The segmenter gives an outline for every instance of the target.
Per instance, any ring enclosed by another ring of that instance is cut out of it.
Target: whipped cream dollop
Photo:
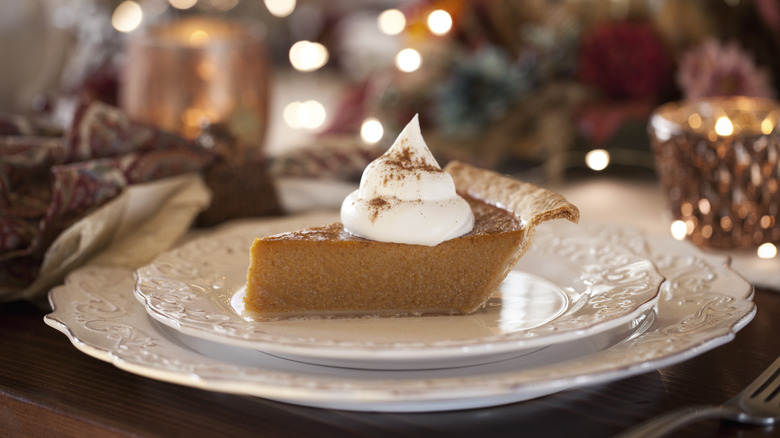
[[[474,225],[474,216],[468,202],[457,194],[452,177],[443,171],[428,148],[422,136],[417,114],[400,134],[388,151],[368,165],[364,170],[358,189],[346,197],[341,206],[341,221],[348,232],[367,239],[378,241],[434,246],[442,242],[465,234],[471,231]]]

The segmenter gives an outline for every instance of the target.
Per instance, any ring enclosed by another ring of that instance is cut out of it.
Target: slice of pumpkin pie
[[[389,316],[471,313],[483,306],[532,242],[535,228],[540,222],[561,218],[577,222],[580,212],[560,194],[489,171],[454,161],[442,170],[424,143],[416,116],[385,154],[367,166],[358,189],[346,198],[341,209],[341,222],[256,239],[251,248],[244,307],[260,320],[296,317]]]

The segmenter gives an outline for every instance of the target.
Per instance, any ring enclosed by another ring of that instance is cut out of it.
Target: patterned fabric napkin
[[[67,130],[56,129],[29,118],[0,114],[0,301],[38,298],[80,262],[120,237],[121,225],[134,215],[139,198],[158,199],[148,207],[170,208],[173,201],[177,217],[155,218],[149,209],[138,222],[165,223],[166,236],[176,236],[194,223],[198,226],[211,226],[237,218],[267,216],[336,206],[359,179],[365,166],[384,151],[379,148],[365,145],[354,137],[332,136],[316,138],[314,142],[274,157],[264,157],[261,151],[243,149],[217,126],[209,127],[197,140],[188,140],[153,127],[132,122],[121,109],[99,102],[84,102],[76,110],[71,124]],[[171,239],[161,239],[166,245],[145,245],[146,249],[166,246]],[[323,188],[330,188],[331,196],[321,194]],[[175,220],[187,222],[180,224],[168,224]],[[196,177],[181,179],[176,175]]]
[[[66,131],[59,131],[18,116],[0,115],[0,298],[15,295],[29,286],[37,277],[47,250],[59,235],[73,224],[120,195],[126,187],[204,169],[218,158],[218,154],[197,143],[149,126],[132,123],[120,109],[98,102],[85,102],[76,109],[71,126]]]

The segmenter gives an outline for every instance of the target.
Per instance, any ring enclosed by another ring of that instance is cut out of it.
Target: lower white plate
[[[275,321],[257,321],[242,312],[248,262],[248,249],[255,236],[267,233],[256,225],[235,226],[214,232],[158,257],[152,263],[137,270],[135,294],[153,318],[185,334],[230,345],[253,349],[298,361],[323,365],[367,369],[431,369],[484,364],[520,356],[541,348],[597,334],[629,323],[655,306],[663,278],[646,255],[637,254],[621,244],[587,232],[585,228],[561,222],[546,223],[536,237],[531,248],[483,308],[469,315],[375,318],[307,318]]]
[[[511,359],[488,364],[433,370],[358,370],[301,363],[188,335],[159,324],[149,316],[133,295],[133,272],[124,268],[90,266],[71,273],[65,285],[51,290],[50,298],[54,311],[45,317],[46,323],[66,334],[77,348],[89,355],[112,363],[122,369],[156,379],[215,391],[252,395],[301,405],[363,411],[420,412],[484,407],[526,400],[566,389],[618,379],[681,362],[729,341],[755,314],[752,286],[728,267],[728,260],[704,254],[686,243],[663,237],[649,239],[634,230],[600,225],[580,225],[584,231],[610,242],[619,242],[637,253],[651,257],[667,280],[662,284],[656,310],[596,335],[554,345]]]

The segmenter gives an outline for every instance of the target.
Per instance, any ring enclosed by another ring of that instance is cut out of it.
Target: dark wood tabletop
[[[186,387],[137,376],[79,352],[63,334],[43,323],[45,311],[23,302],[3,304],[0,308],[0,437],[221,437],[262,436],[277,437],[308,436],[371,437],[383,436],[546,437],[608,437],[657,414],[684,405],[723,402],[741,390],[780,354],[780,292],[756,290],[757,315],[731,342],[677,365],[609,383],[565,391],[529,401],[499,407],[450,412],[409,414],[349,412],[303,407],[251,397],[224,394]],[[703,421],[673,436],[712,436],[755,437],[780,436],[780,427],[746,427],[718,421]]]

